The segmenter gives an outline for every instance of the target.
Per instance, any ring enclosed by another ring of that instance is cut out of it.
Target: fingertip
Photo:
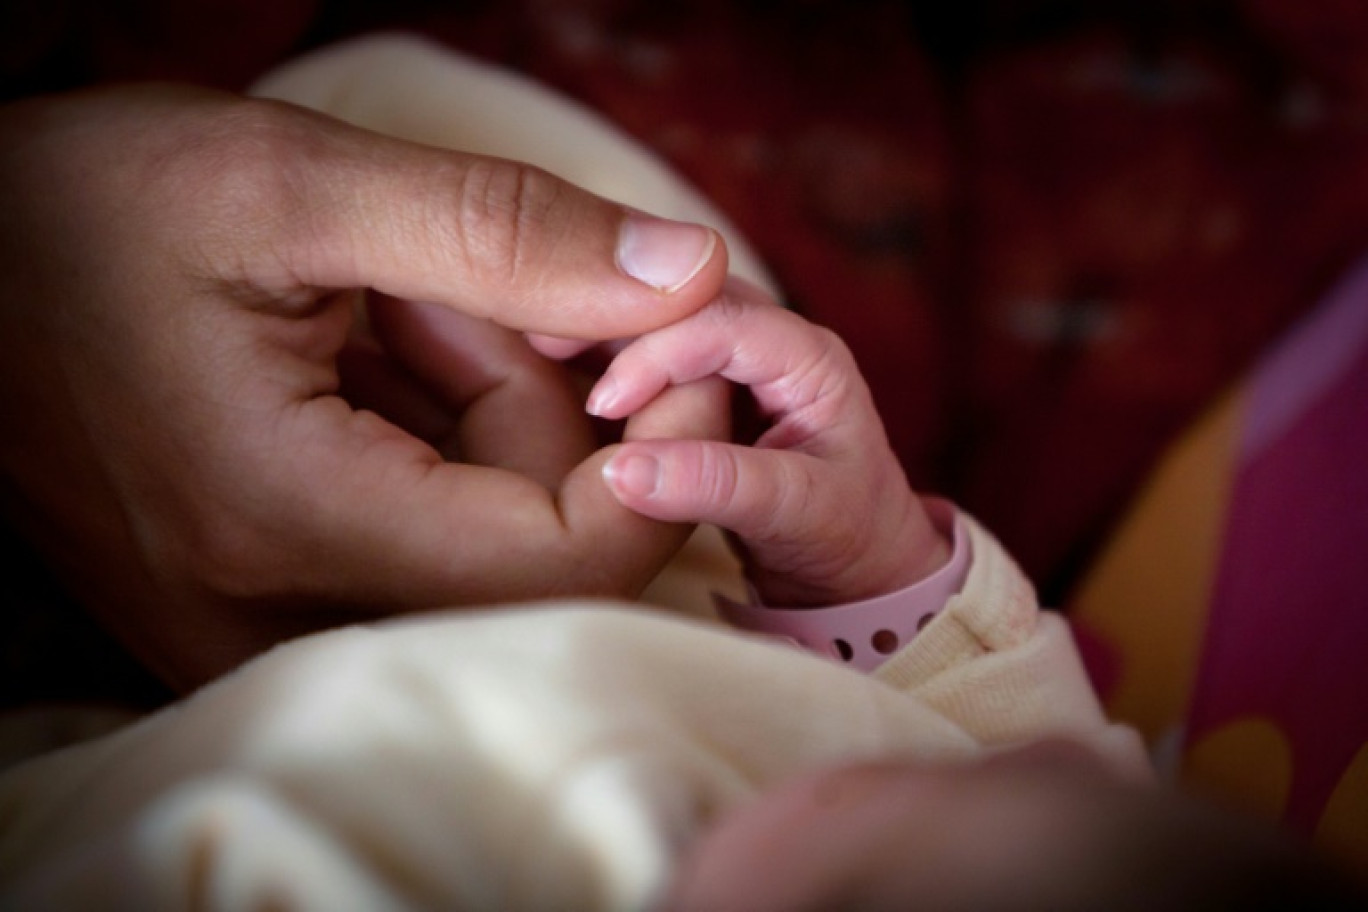
[[[609,488],[619,500],[626,505],[653,498],[659,490],[661,467],[658,459],[653,455],[635,448],[620,448],[603,466],[602,475]]]
[[[620,390],[617,382],[611,374],[606,374],[597,381],[587,397],[585,409],[592,416],[608,419],[624,417],[613,410],[620,400]]]

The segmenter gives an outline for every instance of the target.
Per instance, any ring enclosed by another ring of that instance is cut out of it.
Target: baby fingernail
[[[618,238],[617,263],[624,273],[656,289],[671,293],[686,285],[707,263],[712,256],[716,242],[716,235],[712,230],[700,225],[661,219],[630,211],[623,221]]]
[[[658,488],[660,469],[658,460],[648,455],[628,453],[616,456],[604,465],[603,474],[610,487],[622,494],[638,497],[652,497]]]
[[[611,408],[618,398],[618,388],[615,380],[610,377],[604,377],[596,384],[589,397],[586,404],[586,410],[589,414],[600,417],[604,416],[606,411]]]

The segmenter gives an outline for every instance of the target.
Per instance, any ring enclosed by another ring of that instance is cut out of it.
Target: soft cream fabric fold
[[[270,898],[278,908],[632,909],[647,906],[689,838],[722,814],[792,776],[841,763],[893,759],[936,763],[969,761],[1006,745],[1046,737],[1070,737],[1099,748],[1122,771],[1144,768],[1138,742],[1108,724],[1092,696],[1062,621],[1025,612],[1016,597],[977,604],[974,595],[1017,592],[999,579],[1006,556],[984,535],[959,602],[938,624],[949,627],[960,614],[976,629],[1018,631],[926,675],[907,692],[783,644],[655,610],[610,603],[567,603],[448,614],[323,634],[280,647],[190,699],[111,736],[29,763],[0,778],[0,885],[47,907],[101,907],[254,909]],[[935,640],[917,638],[907,650],[935,651]]]

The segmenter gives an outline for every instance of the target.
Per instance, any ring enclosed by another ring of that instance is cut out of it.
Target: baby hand
[[[848,349],[836,335],[782,308],[754,286],[732,278],[722,296],[690,317],[635,339],[618,354],[590,394],[587,410],[606,419],[631,415],[667,388],[717,374],[749,389],[769,426],[753,446],[696,440],[640,440],[624,443],[604,468],[605,482],[623,505],[646,516],[665,521],[711,522],[736,535],[750,580],[765,604],[795,607],[851,602],[901,589],[925,578],[949,560],[950,545],[933,527],[889,445],[871,396]]]

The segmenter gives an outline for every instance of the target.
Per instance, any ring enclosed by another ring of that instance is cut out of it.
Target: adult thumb
[[[444,304],[514,329],[572,338],[605,339],[636,335],[680,319],[718,295],[727,272],[726,244],[712,227],[657,218],[601,198],[528,164],[418,145],[383,136],[287,104],[257,101],[254,118],[267,124],[258,131],[272,142],[267,154],[255,156],[264,172],[238,181],[261,207],[267,229],[253,234],[255,243],[270,245],[270,257],[244,256],[242,263],[277,263],[284,269],[273,278],[315,289],[370,287],[400,297]],[[272,276],[258,277],[260,287],[270,289]]]

